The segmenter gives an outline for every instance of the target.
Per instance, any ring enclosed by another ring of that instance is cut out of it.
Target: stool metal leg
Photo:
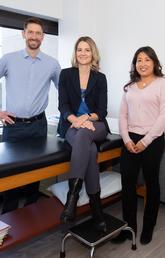
[[[91,248],[90,257],[93,258],[94,256],[95,247],[93,247]]]
[[[72,236],[71,233],[67,233],[63,238],[62,240],[61,247],[60,258],[65,258],[65,242],[67,239],[68,238]]]
[[[131,232],[132,234],[132,250],[136,250],[137,249],[136,244],[136,239],[134,230],[130,227],[126,226],[128,227],[126,227],[122,230],[126,230]]]

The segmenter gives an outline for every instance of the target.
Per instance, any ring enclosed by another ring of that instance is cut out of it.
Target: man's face
[[[42,28],[39,24],[31,23],[30,22],[27,26],[27,27],[22,33],[23,37],[26,41],[26,44],[28,48],[32,50],[36,50],[39,49],[40,46],[44,37],[44,34]]]

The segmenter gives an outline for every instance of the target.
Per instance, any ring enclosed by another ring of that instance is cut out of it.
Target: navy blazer
[[[79,72],[78,68],[72,67],[73,68],[62,69],[59,80],[59,110],[61,113],[60,119],[58,127],[58,132],[63,139],[67,130],[71,124],[67,119],[68,116],[72,114],[76,115],[78,111],[81,101],[81,92],[80,85]],[[107,114],[107,81],[105,75],[102,73],[91,70],[90,73],[86,91],[85,92],[85,101],[91,113],[96,113],[98,116],[100,121],[104,122],[108,130],[109,130],[107,123],[105,118]]]

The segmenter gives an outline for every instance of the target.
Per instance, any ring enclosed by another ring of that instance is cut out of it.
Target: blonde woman
[[[85,182],[86,189],[89,199],[93,217],[94,225],[99,231],[106,231],[106,226],[101,208],[100,195],[99,172],[97,161],[97,151],[96,142],[104,140],[106,138],[108,131],[108,127],[105,118],[107,114],[107,83],[105,75],[99,72],[99,53],[95,42],[89,37],[81,37],[76,41],[72,62],[72,67],[62,70],[59,83],[59,109],[61,113],[61,116],[58,128],[58,133],[67,140],[68,143],[72,146],[71,163],[69,178],[69,190],[66,203],[61,218],[62,222],[66,223],[74,219],[76,214],[76,207],[83,181]]]

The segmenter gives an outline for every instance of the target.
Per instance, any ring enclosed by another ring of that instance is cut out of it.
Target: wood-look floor
[[[109,241],[104,244],[96,249],[94,258],[165,258],[165,204],[161,204],[160,207],[158,221],[154,233],[152,242],[146,246],[142,246],[139,242],[139,238],[141,230],[142,221],[143,205],[143,200],[139,198],[138,215],[138,223],[137,246],[137,250],[135,251],[131,250],[131,243],[128,239],[125,243],[118,245],[113,244]],[[58,229],[60,230],[53,232],[49,232],[22,245],[18,246],[14,249],[0,253],[0,258],[60,258],[60,254],[61,238],[63,234],[62,230]],[[90,251],[88,247],[82,245],[76,241],[72,239],[68,239],[66,243],[66,258],[90,258]],[[121,218],[121,202],[119,202],[114,204],[106,210],[112,215]]]

